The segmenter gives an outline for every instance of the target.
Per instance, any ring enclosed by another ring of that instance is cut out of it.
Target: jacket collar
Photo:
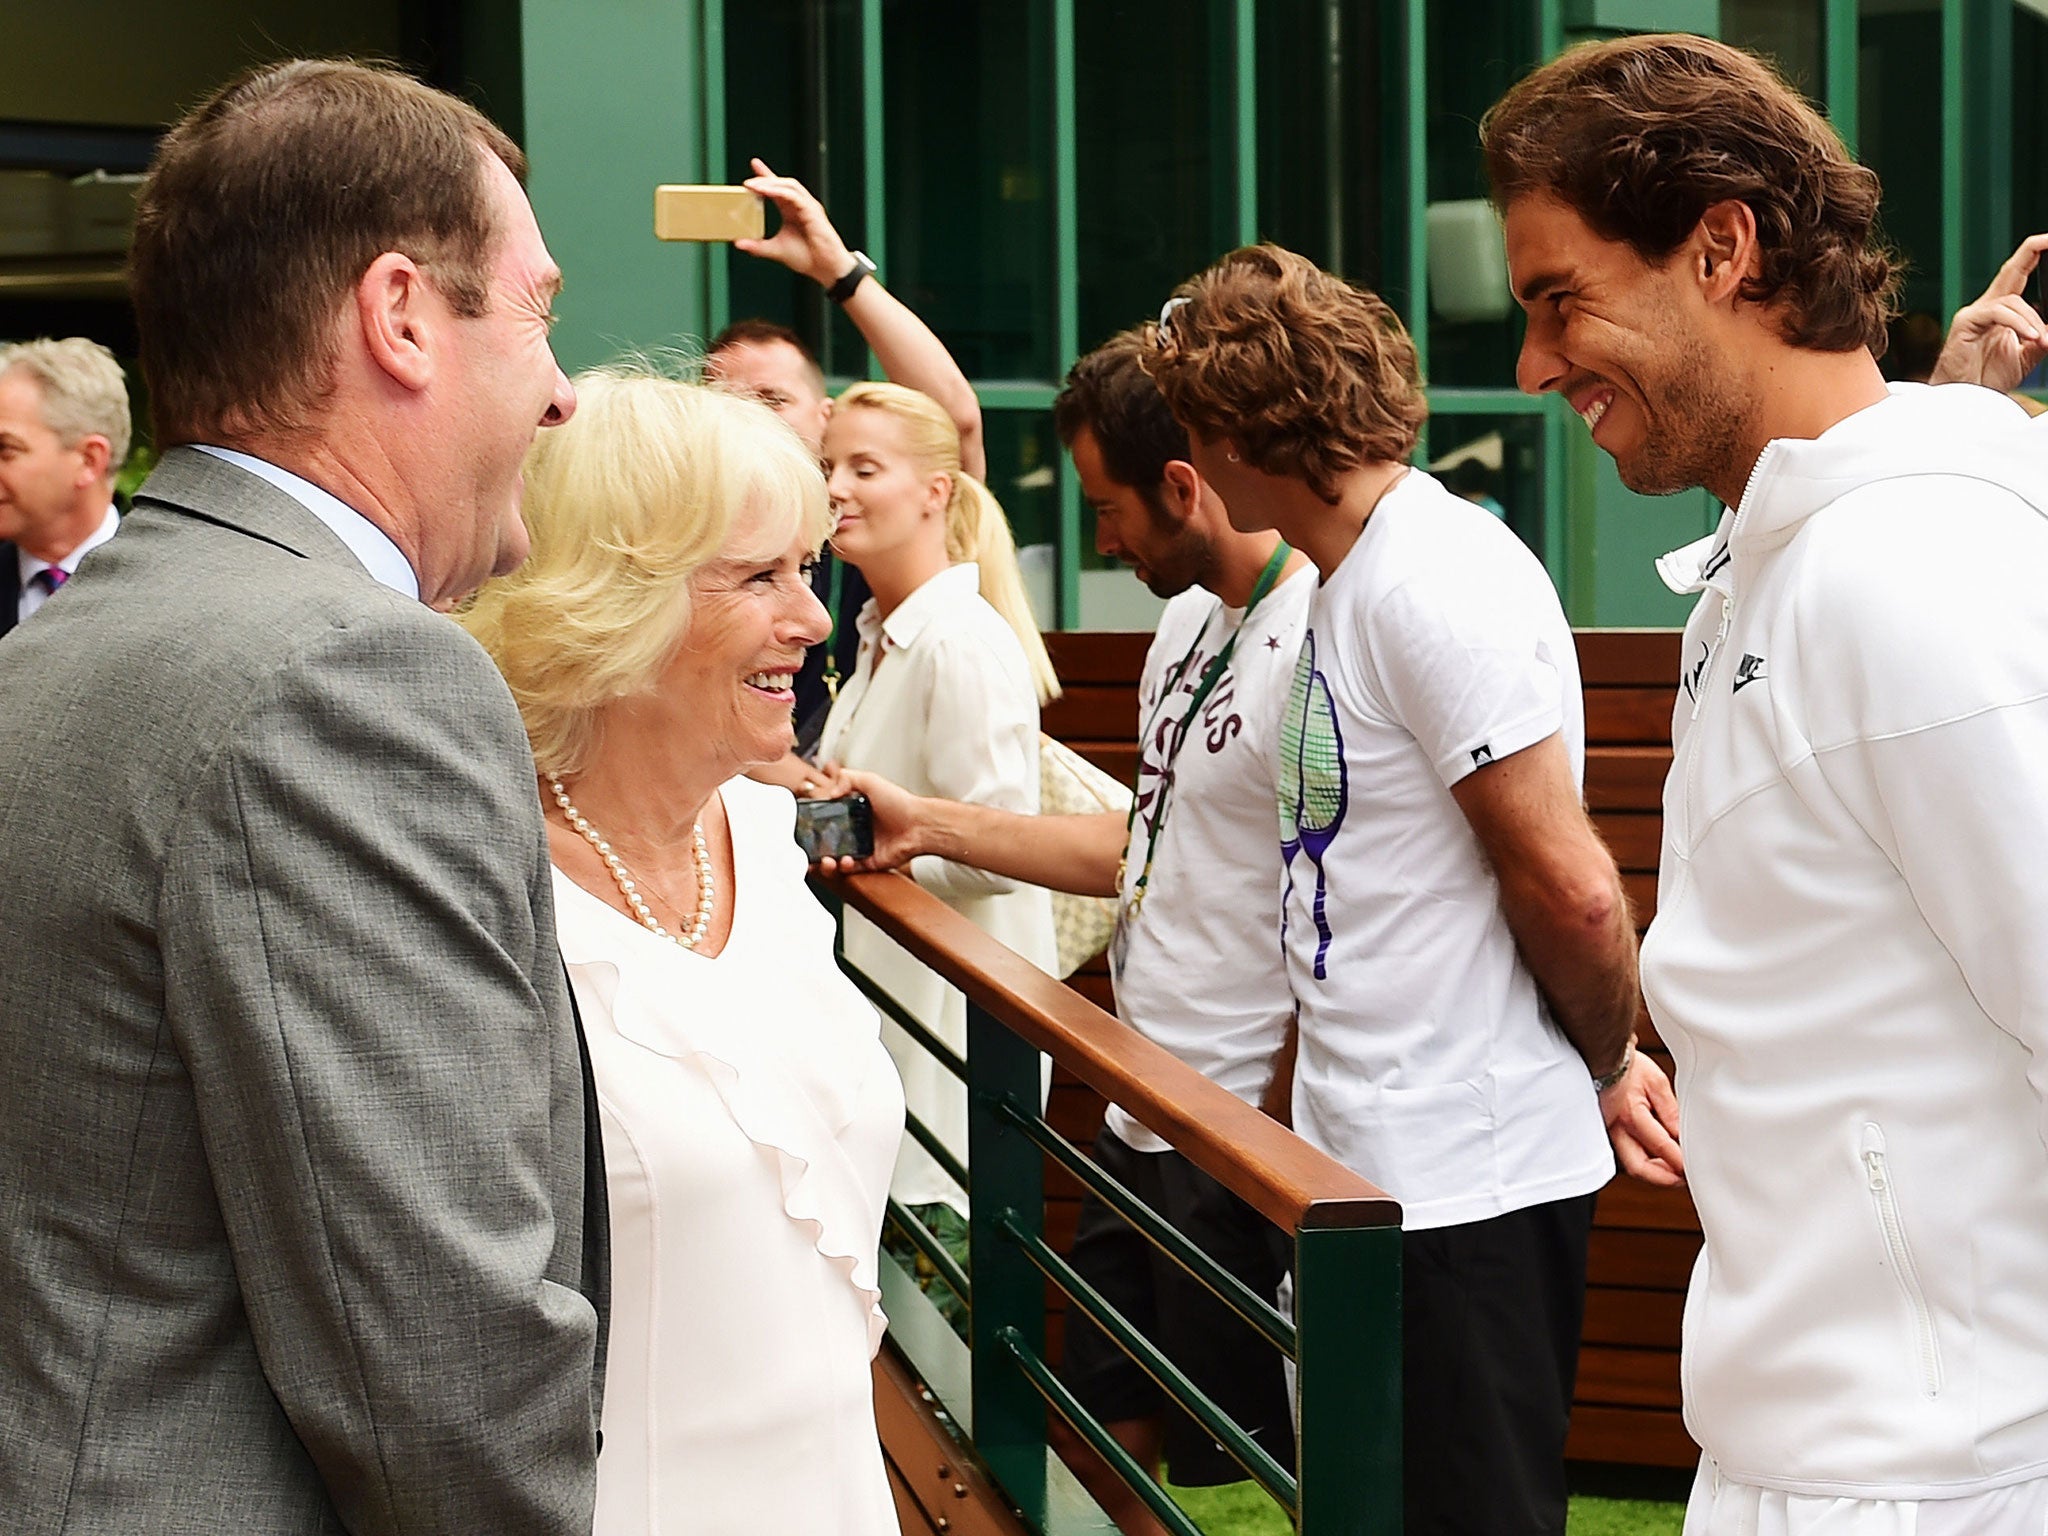
[[[2048,514],[2048,477],[2025,411],[2000,393],[1970,385],[1893,384],[1887,398],[1849,416],[1814,439],[1773,439],[1760,454],[1738,505],[1724,512],[1715,533],[1666,554],[1656,562],[1659,574],[1674,592],[1694,593],[1711,586],[1724,589],[1729,565],[1787,541],[1809,517],[1853,490],[1879,482],[1928,475],[1961,476],[1997,484]]]
[[[155,503],[208,522],[233,529],[321,563],[364,571],[361,561],[325,523],[285,491],[245,469],[191,446],[169,449],[135,494],[135,504]]]
[[[909,648],[932,620],[979,593],[979,569],[975,561],[954,564],[925,582],[900,603],[885,620],[871,598],[857,621],[862,640],[873,641],[879,633],[893,649]]]

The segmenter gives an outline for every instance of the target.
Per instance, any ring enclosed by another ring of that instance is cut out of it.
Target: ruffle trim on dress
[[[641,987],[608,958],[581,955],[565,924],[560,946],[577,979],[589,983],[603,1001],[620,1036],[673,1059],[697,1061],[743,1135],[775,1156],[785,1216],[810,1232],[813,1248],[842,1274],[867,1303],[870,1356],[878,1350],[888,1324],[880,1305],[877,1243],[880,1214],[869,1210],[842,1149],[810,1100],[794,1083],[772,1081],[778,1069],[765,1065],[750,1070],[741,1050],[696,1038],[697,1031],[640,995]],[[716,1020],[701,1026],[707,1034],[733,1033]]]

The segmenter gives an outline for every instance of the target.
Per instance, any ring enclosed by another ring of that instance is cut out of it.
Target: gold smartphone
[[[765,236],[765,200],[741,186],[665,184],[656,187],[654,211],[655,235],[663,241],[726,241]]]

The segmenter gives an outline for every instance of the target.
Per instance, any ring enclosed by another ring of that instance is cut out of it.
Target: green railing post
[[[1052,0],[1050,12],[1052,32],[1053,226],[1055,245],[1055,375],[1061,378],[1078,357],[1080,263],[1078,221],[1078,163],[1075,0]],[[1084,540],[1078,477],[1060,454],[1056,454],[1058,481],[1058,567],[1053,628],[1081,629],[1080,570]]]
[[[1301,1230],[1298,1234],[1294,1305],[1298,1342],[1298,1473],[1300,1536],[1398,1536],[1402,1529],[1401,1230],[1391,1227]]]
[[[1006,1333],[1041,1359],[1044,1352],[1045,1293],[1043,1280],[1020,1246],[1001,1232],[1003,1222],[1037,1235],[1043,1227],[1043,1169],[1038,1147],[996,1112],[1004,1099],[1035,1108],[1041,1093],[1040,1055],[970,999],[967,1006],[969,1126],[969,1164],[974,1178],[969,1235],[971,1284],[972,1418],[975,1447],[1033,1529],[1043,1529],[1046,1509],[1046,1409],[1042,1398],[1001,1338]]]

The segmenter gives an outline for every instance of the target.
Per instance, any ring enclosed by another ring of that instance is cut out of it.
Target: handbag
[[[1089,815],[1107,812],[1127,814],[1133,798],[1131,789],[1059,741],[1041,731],[1039,744],[1041,815]],[[1107,947],[1117,924],[1118,900],[1053,891],[1051,895],[1059,976],[1064,979]]]

